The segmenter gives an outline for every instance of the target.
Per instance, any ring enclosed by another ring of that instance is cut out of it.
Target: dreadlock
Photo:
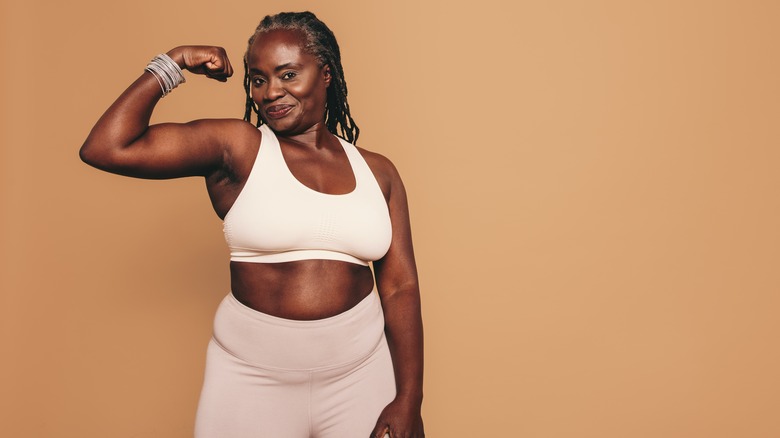
[[[349,105],[347,101],[347,87],[341,62],[340,50],[334,34],[330,29],[311,12],[306,11],[297,13],[289,12],[266,16],[260,23],[253,34],[249,39],[247,52],[244,57],[244,87],[246,94],[246,102],[244,120],[251,122],[251,116],[253,112],[257,115],[256,127],[264,123],[259,114],[259,109],[251,96],[251,82],[248,70],[248,55],[249,49],[258,35],[275,29],[296,30],[302,32],[305,38],[304,50],[317,58],[321,66],[328,65],[331,71],[331,84],[327,90],[325,124],[330,132],[343,138],[352,144],[356,143],[360,131],[350,113]]]

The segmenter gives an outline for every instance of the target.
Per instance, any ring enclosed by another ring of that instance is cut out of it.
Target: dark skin
[[[151,114],[162,93],[156,78],[144,72],[109,108],[95,125],[81,149],[80,156],[88,164],[109,172],[141,178],[159,179],[192,176],[203,176],[213,207],[219,218],[224,218],[246,182],[261,142],[261,132],[243,120],[203,119],[184,124],[168,123],[149,126]],[[322,193],[343,194],[355,188],[355,178],[343,149],[324,124],[325,100],[331,80],[330,68],[302,49],[303,36],[296,31],[276,30],[259,35],[248,51],[252,96],[268,125],[277,134],[285,161],[292,174],[304,185]],[[388,432],[392,438],[423,437],[424,433],[420,412],[422,400],[423,340],[418,280],[412,244],[406,193],[399,174],[391,162],[381,155],[359,148],[380,186],[388,205],[392,226],[392,241],[386,256],[374,262],[375,276],[386,323],[385,330],[393,362],[397,396],[382,412],[371,435],[381,437]],[[231,288],[237,299],[255,310],[288,319],[309,320],[330,317],[350,309],[370,293],[373,287],[372,274],[369,267],[335,260],[302,260],[283,263],[251,263],[231,262]],[[167,53],[182,69],[225,82],[234,72],[224,49],[210,46],[181,46]]]

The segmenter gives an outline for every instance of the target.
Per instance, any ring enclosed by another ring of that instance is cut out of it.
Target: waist
[[[372,292],[356,305],[346,311],[328,318],[313,320],[293,320],[274,316],[259,312],[239,302],[231,292],[225,297],[218,308],[214,322],[214,340],[219,346],[232,355],[251,365],[263,368],[285,370],[314,370],[340,367],[364,358],[377,348],[383,336],[384,322],[380,300],[376,292]]]
[[[339,314],[354,306],[374,288],[373,276],[370,267],[341,261],[327,260],[304,260],[291,262],[271,263],[246,263],[232,261],[230,265],[232,294],[239,302],[253,309],[270,315],[297,320],[308,320],[321,319]]]

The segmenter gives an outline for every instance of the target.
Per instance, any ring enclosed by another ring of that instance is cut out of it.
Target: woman
[[[181,69],[225,82],[234,72],[223,48],[206,46],[181,46],[155,58],[140,77],[113,103],[93,128],[79,153],[89,165],[112,173],[156,179],[203,175],[214,210],[224,220],[226,240],[231,250],[231,291],[217,309],[196,422],[196,437],[382,437],[423,437],[421,414],[423,347],[419,292],[404,185],[392,163],[382,156],[353,146],[359,132],[349,112],[339,49],[332,32],[310,12],[266,16],[250,39],[245,59],[246,120],[199,120],[183,124],[166,123],[149,126],[150,115],[159,99],[184,81]],[[257,128],[249,123],[252,111],[257,115]]]

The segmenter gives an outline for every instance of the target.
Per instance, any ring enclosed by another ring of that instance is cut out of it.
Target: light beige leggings
[[[241,304],[231,293],[226,296],[217,310],[214,323],[214,335],[208,346],[205,376],[196,418],[195,438],[368,438],[381,411],[396,396],[392,363],[384,333],[384,322],[380,300],[375,290],[351,310],[329,318],[310,321],[287,320],[262,313]]]

